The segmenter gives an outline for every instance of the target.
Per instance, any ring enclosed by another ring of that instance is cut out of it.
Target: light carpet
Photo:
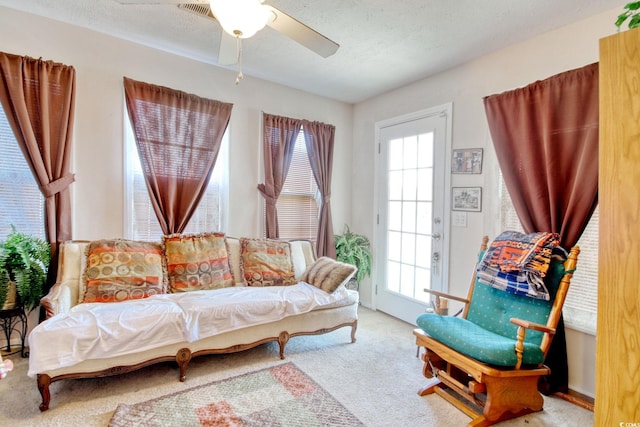
[[[290,362],[277,366],[211,383],[132,405],[119,404],[110,422],[108,427],[137,427],[244,426],[288,426],[292,427],[327,426],[344,427],[359,426],[363,424],[341,404],[308,376]]]
[[[293,337],[286,346],[286,362],[292,362],[335,398],[366,426],[394,427],[415,426],[465,426],[471,419],[435,394],[421,397],[416,393],[427,381],[422,375],[422,363],[416,356],[416,347],[411,325],[384,314],[360,307],[356,344],[350,342],[350,328],[343,328],[325,335]],[[28,360],[15,356],[11,357],[16,366],[9,376],[0,382],[0,425],[9,427],[18,426],[107,426],[119,403],[131,405],[220,380],[279,365],[284,362],[278,358],[278,344],[272,343],[234,354],[195,357],[189,364],[186,383],[179,382],[176,363],[162,363],[124,375],[102,378],[78,380],[64,380],[51,384],[51,405],[49,410],[41,413],[38,408],[41,399],[34,379],[27,377]],[[545,397],[543,411],[499,424],[503,426],[552,427],[590,426],[594,424],[593,413],[556,397]]]

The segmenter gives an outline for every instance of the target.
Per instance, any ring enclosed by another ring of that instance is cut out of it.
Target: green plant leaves
[[[9,282],[14,280],[20,300],[29,311],[38,306],[44,292],[48,269],[51,258],[51,249],[49,243],[39,238],[20,233],[12,225],[12,231],[4,242],[0,242],[0,306],[4,303]]]
[[[359,284],[365,277],[370,275],[372,263],[372,256],[369,239],[365,236],[353,233],[349,229],[345,224],[345,229],[343,235],[335,235],[334,239],[336,250],[336,256],[337,260],[343,262],[354,265],[358,268],[356,275],[356,279]]]
[[[630,2],[625,5],[624,8],[630,10],[636,10],[640,9],[640,2]]]
[[[633,2],[627,3],[623,8],[627,10],[618,16],[615,22],[616,28],[617,26],[620,31],[620,27],[630,18],[628,25],[629,29],[635,28],[640,26],[640,1]]]

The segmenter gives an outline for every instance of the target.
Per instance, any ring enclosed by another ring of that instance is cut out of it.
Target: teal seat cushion
[[[424,313],[417,317],[417,325],[433,338],[464,355],[488,364],[503,367],[515,367],[517,360],[515,349],[516,335],[511,339],[483,328],[465,319],[451,316],[443,316],[436,314]],[[544,357],[540,347],[534,343],[524,342],[523,364],[536,365],[544,362]]]

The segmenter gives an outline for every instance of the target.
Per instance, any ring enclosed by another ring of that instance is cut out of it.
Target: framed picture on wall
[[[483,148],[475,148],[473,149],[456,149],[452,150],[452,173],[463,174],[478,174],[482,173]]]
[[[482,204],[482,194],[481,187],[452,187],[452,210],[457,211],[465,211],[480,212]]]

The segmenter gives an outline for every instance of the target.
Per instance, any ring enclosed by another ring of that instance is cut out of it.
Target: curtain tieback
[[[267,193],[266,186],[263,184],[259,184],[257,187],[260,192],[264,198],[265,200],[266,205],[271,206],[275,206],[277,202],[278,197],[274,195],[270,194]]]
[[[75,174],[68,174],[58,179],[53,181],[52,181],[47,184],[40,187],[40,191],[41,191],[45,198],[49,198],[59,193],[68,187],[72,183],[75,181]]]

